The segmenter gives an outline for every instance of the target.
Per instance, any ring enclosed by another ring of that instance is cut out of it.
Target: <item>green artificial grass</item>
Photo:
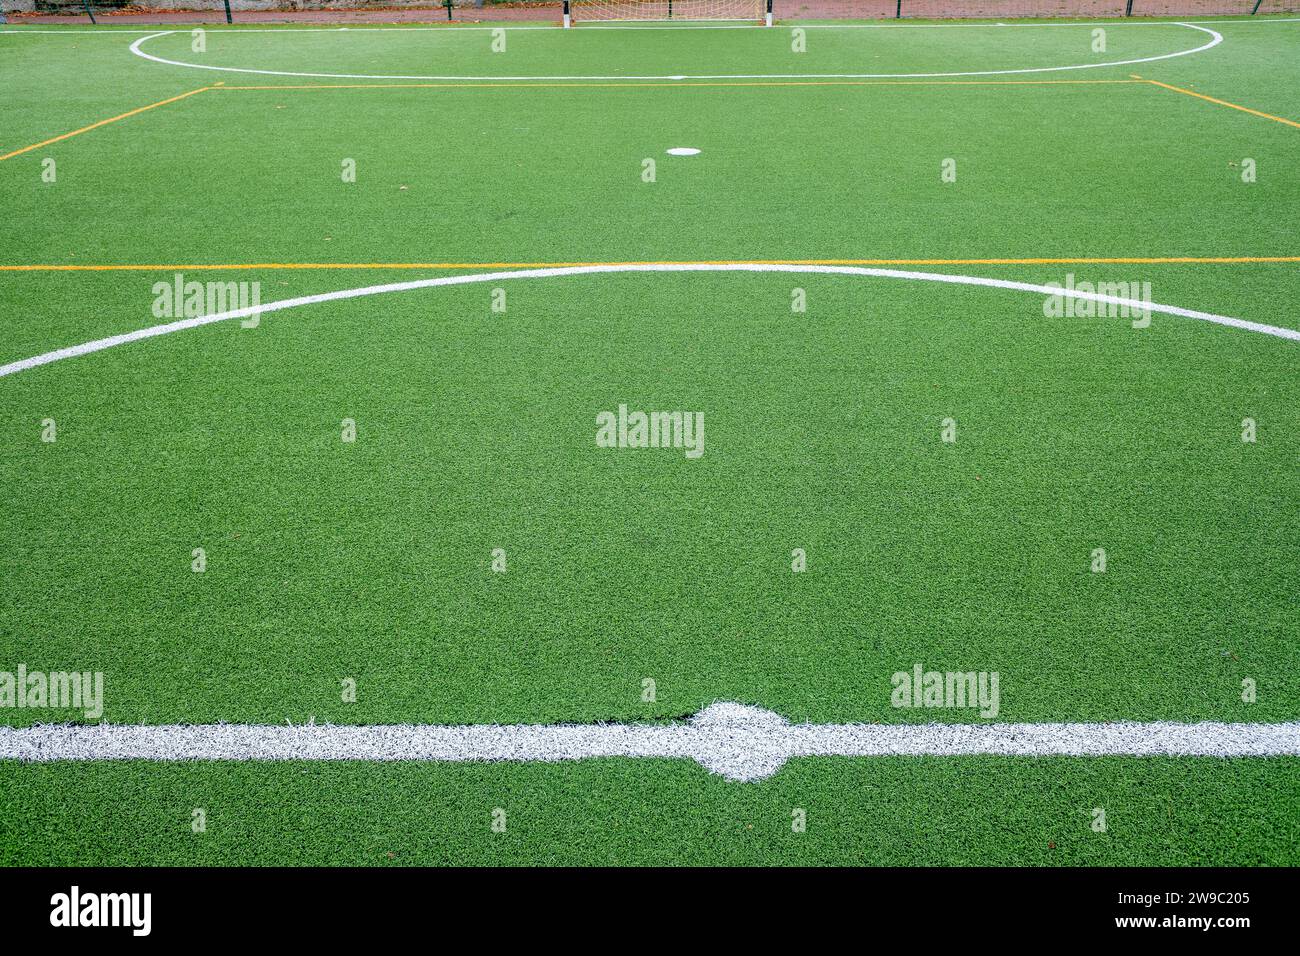
[[[892,709],[890,674],[912,668],[999,671],[1002,721],[1295,721],[1300,428],[1292,341],[1167,315],[1137,330],[1125,318],[1044,318],[1041,295],[875,277],[668,274],[517,279],[315,305],[148,340],[0,378],[0,668],[103,670],[110,722],[483,723],[673,719],[720,699],[760,704],[796,721],[973,721],[970,711]],[[0,271],[0,364],[154,323],[155,281],[259,281],[262,301],[437,275],[433,269],[188,270],[186,264],[1252,256],[1300,256],[1300,129],[1148,84],[687,86],[209,90],[0,163],[0,264],[149,263],[168,269],[106,272]],[[1296,759],[795,759],[769,782],[731,784],[688,762],[604,760],[551,766],[0,764],[0,863],[1296,863]],[[1084,25],[1046,29],[809,30],[809,53],[791,54],[789,30],[509,31],[506,53],[491,53],[489,32],[276,30],[231,37],[210,29],[204,63],[294,71],[477,76],[960,71],[1131,59],[1200,46],[1208,36],[1173,24],[1109,29],[1107,53],[1093,55]],[[206,85],[376,83],[187,70],[132,57],[124,34],[0,37],[0,154]],[[1034,282],[1146,281],[1156,301],[1296,329],[1297,264],[939,265],[914,268]],[[1296,121],[1300,23],[1215,23],[1225,43],[1195,56],[1030,79],[1155,79]],[[619,407],[704,411],[705,454],[597,449],[594,416]],[[155,55],[198,62],[180,31],[145,45]],[[6,726],[67,718],[46,710],[0,710]],[[512,808],[507,835],[487,827],[493,806]],[[810,808],[809,832],[788,832],[793,806]],[[197,806],[213,810],[206,835],[187,829]],[[790,572],[791,549],[807,549],[808,572]],[[1108,833],[1088,828],[1096,806],[1108,808]],[[1107,549],[1107,573],[1088,572],[1095,547]],[[939,441],[943,418],[958,420],[957,443]],[[491,573],[492,549],[506,549],[509,572]],[[57,443],[40,442],[42,419],[57,420]],[[793,288],[807,291],[807,313],[790,312]],[[957,182],[940,182],[943,159],[957,159]],[[1239,440],[1245,417],[1258,422],[1257,443]],[[342,419],[357,421],[357,443],[340,441]],[[207,571],[190,572],[193,548],[207,550]]]
[[[1083,761],[1060,757],[1032,760],[996,758],[814,759],[795,761],[767,782],[734,785],[688,762],[610,759],[553,765],[199,764],[0,765],[12,837],[0,846],[1,864],[86,865],[909,865],[1297,865],[1300,832],[1294,808],[1300,797],[1300,760],[1102,759]],[[504,810],[505,832],[492,830],[493,811]],[[1105,810],[1105,832],[1094,831],[1095,810]],[[794,832],[795,809],[804,809],[805,831]],[[195,810],[202,809],[204,831],[194,832]]]

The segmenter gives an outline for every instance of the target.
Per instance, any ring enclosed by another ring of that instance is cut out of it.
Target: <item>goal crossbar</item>
[[[564,26],[569,27],[579,22],[606,21],[744,21],[772,24],[772,0],[564,0]]]

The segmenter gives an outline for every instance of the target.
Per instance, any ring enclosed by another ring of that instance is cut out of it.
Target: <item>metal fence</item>
[[[153,22],[203,21],[210,22],[309,22],[471,20],[560,20],[564,0],[513,0],[499,3],[488,0],[0,0],[0,8],[12,23],[76,19]],[[773,11],[777,20],[966,19],[1174,17],[1300,13],[1300,0],[774,0]]]

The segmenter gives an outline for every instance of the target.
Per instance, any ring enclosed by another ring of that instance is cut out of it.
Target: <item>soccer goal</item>
[[[600,21],[682,21],[715,20],[747,21],[772,24],[771,0],[564,0],[564,26],[569,27],[579,22]]]

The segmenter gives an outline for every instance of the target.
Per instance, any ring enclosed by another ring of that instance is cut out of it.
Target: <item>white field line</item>
[[[1046,67],[997,70],[917,73],[876,73],[717,74],[629,75],[561,75],[527,76],[350,74],[344,73],[302,72],[220,66],[171,60],[144,52],[140,45],[149,40],[185,31],[167,30],[140,37],[129,46],[130,52],[145,59],[166,65],[222,72],[307,78],[443,81],[482,80],[517,81],[594,80],[695,80],[718,79],[858,79],[962,77],[1035,74],[1087,69],[1127,66],[1164,60],[1201,53],[1223,42],[1222,35],[1211,29],[1186,22],[1167,22],[1166,25],[1182,26],[1211,35],[1211,39],[1200,47],[1170,53],[1128,60]]]
[[[970,29],[985,28],[990,29],[1056,27],[1112,27],[1146,27],[1197,24],[1231,26],[1237,24],[1249,24],[1271,22],[1300,22],[1300,18],[1262,17],[1246,17],[1203,20],[1139,20],[1111,21],[1068,20],[1052,22],[897,23],[808,23],[793,19],[777,19],[776,27],[797,27],[805,29],[937,29],[960,28]],[[645,27],[623,26],[611,23],[602,25],[582,23],[583,29],[637,29],[670,30],[678,28],[670,26],[653,26]],[[762,24],[749,25],[684,27],[686,29],[748,29],[763,28]]]
[[[449,26],[406,26],[398,24],[378,27],[349,26],[345,27],[298,28],[288,25],[282,28],[259,28],[219,27],[199,23],[155,24],[143,29],[110,28],[53,30],[29,29],[16,24],[0,28],[0,35],[135,35],[155,33],[158,26],[170,26],[182,33],[201,26],[206,32],[228,34],[354,32],[432,32],[452,34],[501,29],[509,31],[537,31],[559,29],[558,22],[543,26],[473,26],[456,24]],[[943,23],[807,23],[794,19],[777,21],[777,26],[835,30],[858,29],[992,29],[1058,27],[1153,27],[1189,24],[1225,26],[1300,22],[1300,18],[1289,18],[1264,16],[1199,20],[1146,20],[1106,21],[1072,20],[1026,23],[1013,22]],[[762,24],[740,25],[647,26],[583,23],[583,30],[629,30],[634,29],[658,31],[689,29],[712,30],[763,29]]]
[[[760,780],[775,773],[792,757],[999,756],[1259,757],[1300,755],[1300,723],[1254,724],[1148,722],[1007,724],[791,724],[779,715],[755,706],[715,702],[685,723],[655,724],[462,725],[300,726],[219,724],[199,725],[40,725],[24,728],[0,727],[0,758],[34,762],[129,760],[172,761],[209,760],[333,760],[475,762],[552,762],[603,757],[693,759],[710,771],[736,781]]]
[[[85,355],[128,343],[233,319],[250,317],[315,304],[418,289],[520,279],[551,278],[576,275],[622,273],[738,272],[753,273],[799,273],[877,277],[995,288],[1084,300],[1194,319],[1300,342],[1300,331],[1180,307],[1082,291],[993,278],[855,266],[803,265],[771,263],[626,263],[530,269],[449,276],[368,286],[286,299],[240,309],[177,320],[47,352],[0,366],[0,377],[69,358]]]

